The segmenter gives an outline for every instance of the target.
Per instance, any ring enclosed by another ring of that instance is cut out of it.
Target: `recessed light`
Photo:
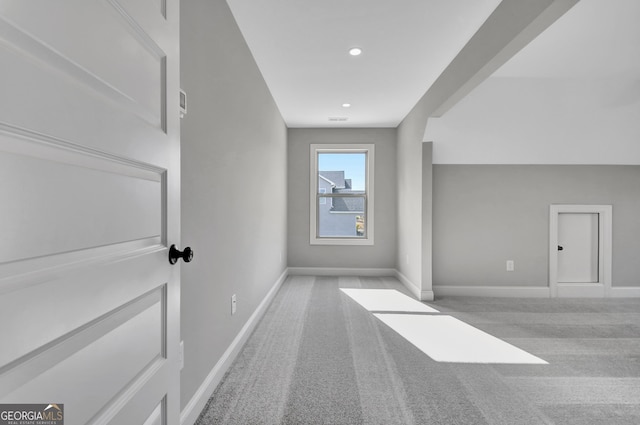
[[[362,53],[362,49],[357,47],[354,47],[349,50],[349,54],[353,56],[357,56],[361,54]]]
[[[344,108],[350,108],[351,106],[351,104],[349,103],[343,103],[342,106]]]

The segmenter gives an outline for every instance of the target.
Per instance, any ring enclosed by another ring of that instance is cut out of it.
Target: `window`
[[[321,197],[319,200],[319,204],[321,205],[325,205],[326,203],[326,197]],[[326,188],[319,188],[319,193],[326,193]]]
[[[373,178],[374,144],[312,144],[310,151],[310,243],[322,245],[373,245]]]

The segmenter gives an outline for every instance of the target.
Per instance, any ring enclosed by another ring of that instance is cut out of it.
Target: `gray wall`
[[[182,0],[181,5],[181,82],[188,95],[188,114],[182,121],[182,246],[190,245],[195,251],[194,262],[182,266],[182,337],[185,343],[185,366],[181,375],[181,403],[184,407],[286,267],[286,237],[287,201],[286,128],[279,112],[225,1],[221,0]],[[237,293],[237,314],[230,315],[230,296]]]
[[[422,247],[424,242],[422,236],[422,207],[423,151],[422,143],[429,110],[427,102],[423,97],[398,127],[397,146],[397,171],[398,185],[397,189],[398,233],[397,270],[405,276],[418,291],[422,291],[423,269]],[[430,279],[432,270],[425,271]]]
[[[613,286],[638,286],[640,282],[640,191],[640,166],[589,165],[450,165],[434,164],[433,172],[433,285],[473,285],[548,286],[549,204],[613,204]],[[515,260],[515,272],[505,272],[505,260]]]
[[[382,129],[288,129],[288,190],[289,196],[288,217],[288,266],[293,267],[337,267],[360,268],[395,268],[397,243],[396,239],[397,203],[396,194],[396,129],[380,128]],[[375,207],[374,214],[375,238],[373,246],[331,246],[309,245],[309,229],[310,145],[315,143],[373,143],[375,147]]]

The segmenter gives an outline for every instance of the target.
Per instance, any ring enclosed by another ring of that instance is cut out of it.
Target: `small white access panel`
[[[549,278],[550,296],[555,297],[601,297],[610,296],[612,269],[612,205],[563,205],[555,204],[550,206],[549,265]]]
[[[595,213],[559,213],[558,218],[558,282],[570,282],[595,283],[599,281],[598,271],[599,235],[599,215]]]

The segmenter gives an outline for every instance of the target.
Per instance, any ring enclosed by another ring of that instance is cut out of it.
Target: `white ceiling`
[[[498,5],[501,0],[269,0],[227,0],[245,38],[288,127],[396,127]],[[590,76],[638,78],[640,74],[640,25],[636,24],[640,16],[640,0],[581,0],[578,4],[494,74],[503,77],[543,77]],[[355,46],[361,47],[364,53],[357,57],[349,56],[348,49]],[[329,119],[337,117],[348,119],[339,123]],[[343,103],[353,104],[350,108],[342,108]]]

